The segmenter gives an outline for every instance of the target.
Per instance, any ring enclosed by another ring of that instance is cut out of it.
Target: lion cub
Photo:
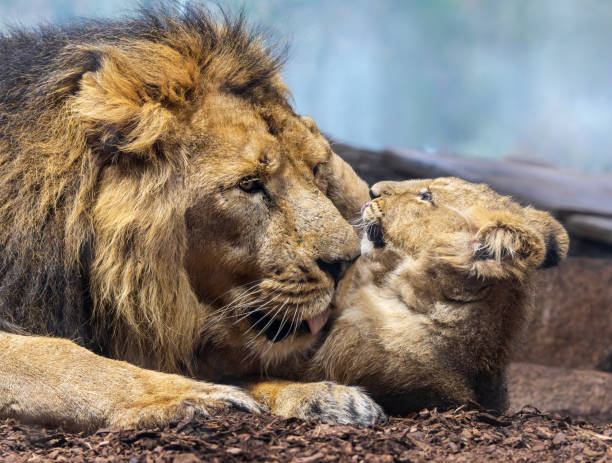
[[[424,407],[477,403],[484,407],[502,410],[507,406],[504,376],[512,348],[532,307],[536,270],[556,265],[566,256],[569,239],[563,227],[547,213],[520,205],[480,184],[474,184],[455,178],[377,183],[371,190],[372,200],[362,208],[364,232],[362,252],[352,279],[344,282],[337,300],[338,314],[326,338],[312,357],[308,380],[324,379],[363,387],[390,412],[399,413]]]

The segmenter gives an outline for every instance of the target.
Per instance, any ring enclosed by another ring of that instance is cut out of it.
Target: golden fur
[[[331,149],[310,118],[297,116],[287,101],[288,92],[279,76],[280,58],[263,46],[263,38],[248,31],[240,19],[217,23],[200,7],[187,7],[182,11],[143,11],[140,17],[118,22],[97,22],[2,37],[0,83],[0,326],[12,333],[0,333],[0,343],[5,351],[1,366],[0,407],[6,415],[78,426],[163,424],[194,406],[206,410],[221,405],[256,411],[260,408],[243,390],[184,379],[180,386],[170,375],[126,367],[86,352],[80,345],[110,357],[167,372],[187,373],[211,381],[257,373],[311,346],[316,338],[308,332],[308,320],[325,315],[337,281],[359,254],[359,239],[345,219],[355,217],[367,187]],[[94,370],[105,372],[104,381],[91,381]],[[134,414],[135,403],[157,404]],[[30,362],[30,352],[43,352],[37,363]],[[99,395],[99,403],[91,405],[90,390]],[[73,339],[74,344],[42,334]],[[84,419],[73,411],[88,409]],[[19,329],[39,336],[21,336]],[[57,398],[45,390],[59,390]],[[125,380],[125,388],[113,387]]]

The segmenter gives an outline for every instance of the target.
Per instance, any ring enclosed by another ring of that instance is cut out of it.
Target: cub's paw
[[[271,412],[285,417],[295,417],[303,419],[317,419],[330,424],[351,424],[361,426],[370,426],[387,421],[382,408],[367,395],[361,388],[357,387],[340,385],[332,382],[318,382],[316,383],[294,383],[283,388],[278,394]]]
[[[158,381],[151,385],[141,395],[132,391],[123,395],[110,413],[109,425],[130,428],[161,426],[195,416],[207,417],[215,413],[232,410],[236,410],[254,413],[262,413],[264,409],[249,393],[238,387],[201,382],[174,376],[172,380]]]

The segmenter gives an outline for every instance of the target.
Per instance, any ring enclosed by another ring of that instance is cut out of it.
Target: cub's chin
[[[383,233],[381,225],[378,223],[367,223],[366,231],[363,235],[361,242],[361,254],[370,257],[372,257],[375,249],[379,249],[384,248],[386,244]]]

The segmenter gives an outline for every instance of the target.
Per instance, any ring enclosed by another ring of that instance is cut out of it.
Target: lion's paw
[[[286,417],[294,417],[304,419],[317,419],[330,424],[351,424],[361,426],[370,426],[387,421],[382,408],[367,395],[361,388],[357,387],[340,385],[332,382],[318,382],[316,383],[298,383],[285,387],[276,398],[275,405],[271,412]]]
[[[149,391],[141,395],[127,394],[119,402],[111,414],[108,425],[129,428],[134,428],[154,426],[162,426],[194,416],[208,417],[212,414],[232,410],[236,410],[254,413],[262,413],[264,409],[248,392],[238,387],[214,384],[185,379],[178,382],[174,381],[168,382],[161,387],[157,383],[154,391]]]
[[[206,403],[212,408],[219,410],[234,410],[255,413],[260,413],[266,410],[246,391],[236,386],[218,385],[214,385],[207,385],[211,390],[207,391]]]

